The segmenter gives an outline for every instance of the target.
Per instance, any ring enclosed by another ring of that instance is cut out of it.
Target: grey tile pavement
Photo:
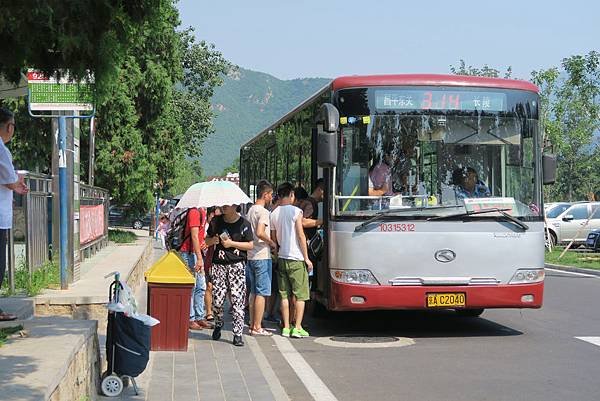
[[[231,323],[227,320],[220,341],[213,341],[211,337],[212,330],[206,330],[190,332],[188,348],[187,352],[152,352],[148,367],[136,380],[141,392],[136,396],[132,388],[125,388],[123,392],[117,399],[125,400],[170,401],[240,401],[244,400],[263,401],[290,401],[271,369],[258,344],[257,339],[244,335],[245,347],[236,347],[232,345]],[[139,305],[145,305],[145,293],[137,296]],[[163,254],[161,250],[155,249],[153,257],[158,258]],[[116,398],[99,397],[100,400],[107,400]]]

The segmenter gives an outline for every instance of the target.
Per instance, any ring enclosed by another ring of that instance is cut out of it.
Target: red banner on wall
[[[102,236],[105,229],[104,204],[94,206],[84,205],[80,206],[80,244],[83,245],[88,243]]]

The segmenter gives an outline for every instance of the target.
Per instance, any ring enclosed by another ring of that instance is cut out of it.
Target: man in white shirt
[[[277,243],[278,249],[278,262],[279,270],[278,283],[281,300],[281,312],[283,323],[282,336],[300,338],[309,336],[309,333],[301,325],[304,312],[305,301],[309,299],[308,271],[312,271],[313,267],[308,255],[305,235],[302,224],[302,210],[294,206],[295,197],[292,183],[282,183],[277,190],[277,194],[280,200],[279,207],[271,213],[271,239]],[[295,327],[290,329],[289,299],[293,294],[295,298]]]
[[[7,261],[7,236],[9,231],[12,227],[13,213],[13,190],[19,194],[24,194],[28,192],[28,188],[23,181],[23,177],[18,176],[13,166],[11,153],[5,145],[12,139],[15,129],[15,120],[12,112],[4,108],[0,108],[0,136],[2,140],[0,143],[0,286],[2,285],[5,273]],[[16,316],[5,312],[0,309],[0,321],[15,320]]]
[[[246,217],[251,225],[254,238],[254,248],[248,251],[247,276],[250,283],[249,289],[250,297],[249,301],[250,311],[250,335],[260,335],[269,336],[272,334],[262,328],[262,320],[265,308],[265,297],[271,296],[272,262],[270,249],[276,247],[275,243],[270,236],[270,213],[266,208],[271,204],[273,192],[273,187],[267,180],[260,180],[256,186],[257,194],[257,199],[254,205],[249,209]]]

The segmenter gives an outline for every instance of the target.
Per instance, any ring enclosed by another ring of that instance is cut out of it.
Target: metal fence
[[[52,248],[53,236],[59,233],[53,233],[52,216],[52,204],[53,200],[52,185],[52,176],[29,173],[25,177],[25,182],[30,191],[25,195],[14,194],[13,227],[10,231],[8,245],[8,285],[14,291],[14,277],[16,268],[23,267],[27,268],[31,274],[52,259]],[[108,244],[108,222],[109,194],[107,190],[82,184],[79,188],[79,195],[80,205],[84,210],[88,207],[97,207],[92,213],[81,213],[79,218],[80,226],[92,226],[94,230],[92,240],[79,243],[80,261],[95,254],[99,250]],[[85,220],[89,216],[96,218],[92,223]]]
[[[17,266],[24,263],[31,273],[37,269],[50,259],[51,246],[52,196],[52,181],[50,176],[30,173],[25,176],[25,182],[30,190],[26,195],[15,195],[14,202],[13,231],[14,251]]]
[[[108,241],[108,230],[109,194],[108,190],[101,188],[81,184],[79,193],[80,197],[80,206],[82,210],[80,214],[80,260],[82,261],[86,258],[93,256],[97,251],[107,245]],[[101,207],[101,210],[94,210],[93,213],[85,214],[82,211],[88,207]],[[90,234],[85,232],[90,225],[93,225],[94,232]],[[84,221],[88,218],[95,221]],[[97,213],[102,213],[101,218]]]

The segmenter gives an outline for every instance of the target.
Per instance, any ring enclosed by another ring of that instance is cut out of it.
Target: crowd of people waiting
[[[189,330],[212,329],[212,340],[219,340],[224,323],[224,303],[229,298],[232,321],[233,345],[244,346],[243,333],[246,313],[248,309],[248,334],[258,336],[270,336],[274,334],[262,326],[263,320],[279,323],[282,336],[300,338],[310,336],[302,326],[305,304],[310,297],[310,278],[315,260],[309,254],[306,240],[313,237],[322,224],[322,220],[318,218],[318,204],[323,201],[324,187],[320,178],[310,196],[302,187],[294,188],[292,184],[287,182],[278,186],[276,191],[268,181],[262,180],[255,186],[256,202],[247,209],[244,216],[240,215],[241,205],[225,205],[221,207],[174,210],[171,217],[162,214],[157,231],[163,244],[174,216],[186,211],[187,215],[183,242],[178,252],[196,279],[191,299]],[[275,315],[278,302],[280,306],[280,319]]]

